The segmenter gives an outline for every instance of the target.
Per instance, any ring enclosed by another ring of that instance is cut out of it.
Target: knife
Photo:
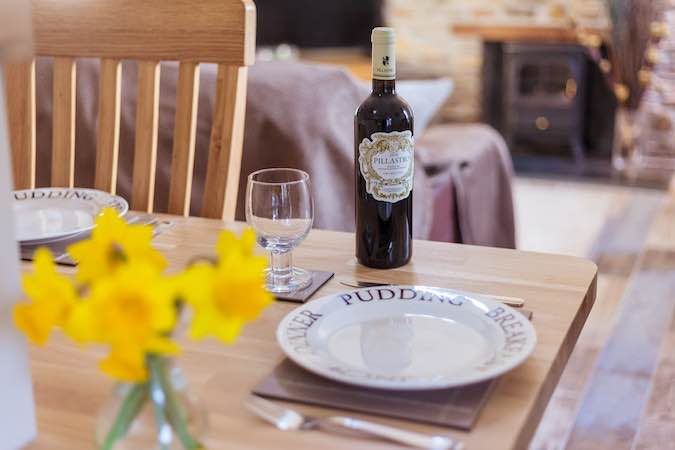
[[[468,294],[472,294],[484,296],[500,302],[512,307],[519,308],[523,307],[525,303],[525,300],[521,298],[481,293],[477,293],[465,291]],[[343,279],[339,279],[338,282],[346,286],[357,288],[391,286],[394,284],[389,283],[370,281]]]

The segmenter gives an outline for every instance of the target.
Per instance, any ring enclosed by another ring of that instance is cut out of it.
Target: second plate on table
[[[387,286],[361,289],[321,298],[295,309],[282,320],[277,330],[277,340],[288,357],[307,370],[337,381],[367,387],[402,390],[441,389],[470,384],[496,377],[518,366],[531,354],[536,344],[536,333],[528,319],[517,311],[494,300],[459,291],[419,286]]]
[[[128,212],[128,203],[123,198],[101,191],[91,189],[69,188],[42,188],[36,189],[14,191],[14,209],[16,221],[16,238],[23,244],[36,244],[47,243],[91,230],[94,226],[95,217],[106,207],[112,207],[122,216]]]

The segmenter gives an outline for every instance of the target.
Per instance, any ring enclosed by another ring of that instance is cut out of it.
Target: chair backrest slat
[[[106,58],[101,59],[99,85],[99,115],[98,119],[95,188],[113,193],[116,189],[119,142],[121,82],[121,65],[119,60]]]
[[[212,128],[209,149],[209,158],[203,198],[201,215],[205,217],[220,218],[227,220],[233,220],[235,215],[237,196],[237,188],[239,181],[242,155],[243,137],[243,128],[238,128],[234,124],[244,121],[246,90],[247,68],[219,65],[218,69]]]
[[[32,62],[4,64],[4,75],[6,94],[6,104],[8,115],[8,121],[13,169],[14,184],[16,189],[29,189],[35,187],[36,159],[36,143],[35,80],[35,64]]]
[[[199,67],[197,63],[186,61],[180,63],[176,99],[176,107],[169,196],[168,213],[173,214],[188,214],[191,191],[191,184],[193,171],[197,108],[199,84]]]
[[[52,148],[51,186],[59,187],[72,187],[74,183],[75,137],[75,104],[76,68],[74,59],[69,57],[59,57],[54,59],[53,68]]]
[[[138,78],[134,159],[130,202],[133,209],[152,212],[157,207],[153,203],[158,145],[159,83],[160,61],[178,61],[179,65],[168,211],[175,214],[189,214],[194,160],[200,63],[218,63],[217,86],[204,196],[201,215],[234,219],[243,142],[247,67],[253,63],[255,56],[255,5],[251,0],[80,0],[75,4],[66,0],[31,0],[34,55],[54,58],[53,101],[52,185],[72,186],[74,182],[75,140],[75,59],[92,57],[100,59],[97,142],[94,187],[112,193],[116,191],[120,127],[121,60],[138,61]],[[32,63],[5,65],[15,184],[16,188],[30,188],[35,186],[35,69]]]
[[[135,145],[133,170],[131,208],[135,210],[151,212],[153,208],[158,132],[159,102],[159,87],[160,65],[158,61],[140,61],[138,67],[137,101],[135,131]]]

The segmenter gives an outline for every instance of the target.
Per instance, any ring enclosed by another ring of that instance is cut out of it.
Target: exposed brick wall
[[[404,77],[426,77],[449,76],[455,81],[455,90],[451,99],[441,112],[440,120],[466,121],[476,120],[479,114],[480,84],[480,69],[482,62],[481,42],[477,38],[452,34],[452,26],[458,22],[517,23],[521,21],[529,22],[536,21],[544,24],[562,22],[569,23],[570,17],[579,22],[595,25],[606,23],[604,0],[385,0],[385,17],[389,25],[397,29],[397,54],[399,70]],[[534,16],[523,16],[522,8],[533,7]]]

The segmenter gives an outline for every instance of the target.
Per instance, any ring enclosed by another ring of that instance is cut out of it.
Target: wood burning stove
[[[615,98],[598,68],[588,58],[584,47],[574,44],[522,42],[493,42],[484,43],[484,58],[482,78],[482,120],[498,129],[505,137],[512,153],[516,169],[523,171],[569,174],[580,174],[605,177],[611,174],[611,152],[614,122]]]
[[[583,49],[574,45],[530,44],[510,43],[504,45],[504,80],[505,86],[503,98],[503,134],[509,145],[514,150],[522,146],[537,147],[544,152],[568,152],[580,171],[583,167],[585,159],[584,133],[586,98],[587,61]]]

